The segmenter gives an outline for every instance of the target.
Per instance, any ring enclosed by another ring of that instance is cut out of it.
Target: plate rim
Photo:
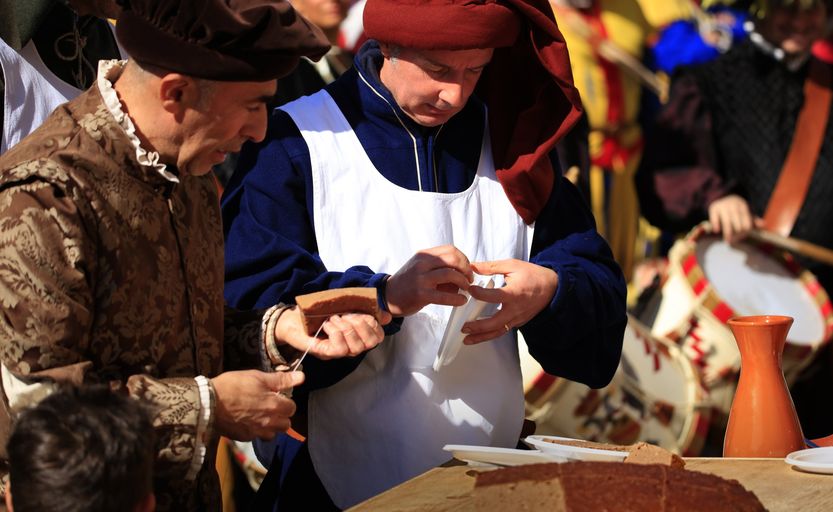
[[[544,453],[541,451],[536,449],[524,450],[524,449],[500,447],[479,445],[455,444],[447,444],[443,446],[443,450],[448,451],[452,451],[460,449],[464,450],[469,449],[480,450],[488,452],[503,453],[528,452],[529,453]]]
[[[449,452],[456,458],[455,452],[461,452],[468,451],[472,453],[479,453],[488,456],[488,454],[514,456],[519,456],[530,455],[530,463],[545,463],[550,462],[555,463],[566,462],[566,458],[553,453],[547,453],[540,450],[526,450],[514,448],[494,447],[490,446],[476,445],[447,444],[443,446],[443,450]],[[489,462],[485,459],[476,460],[465,458],[460,458],[459,460],[466,461],[483,462],[495,465],[503,465],[499,463]]]
[[[808,448],[792,452],[783,458],[785,462],[800,469],[810,472],[819,473],[833,474],[833,447],[821,447],[817,448]],[[812,453],[819,453],[819,449],[826,452],[831,452],[831,462],[813,462],[800,459],[802,455],[808,455]],[[812,471],[814,470],[825,470],[823,471]]]
[[[586,441],[582,439],[551,435],[531,435],[524,438],[524,442],[528,442],[537,448],[539,445],[535,443],[548,443],[542,446],[553,447],[553,451],[563,451],[581,454],[597,455],[615,457],[622,462],[628,455],[628,451],[620,451],[565,445],[561,445],[557,443],[552,443],[539,438],[551,438],[572,441]]]

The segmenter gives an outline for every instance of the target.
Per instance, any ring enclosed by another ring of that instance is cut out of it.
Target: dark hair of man
[[[155,438],[149,413],[141,403],[124,395],[114,393],[104,386],[63,389],[50,395],[35,407],[22,413],[16,423],[8,444],[12,502],[15,512],[78,512],[133,511],[152,491],[152,472]]]

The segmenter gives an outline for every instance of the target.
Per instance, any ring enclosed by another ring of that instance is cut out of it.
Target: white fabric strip
[[[196,435],[196,441],[194,453],[190,467],[185,477],[189,481],[195,479],[203,464],[207,450],[205,436],[207,427],[210,423],[212,411],[211,402],[210,381],[204,376],[201,375],[194,378],[199,388],[200,402],[200,409]]]

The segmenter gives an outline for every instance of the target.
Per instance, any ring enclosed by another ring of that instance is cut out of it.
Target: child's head
[[[8,444],[11,500],[7,494],[7,506],[17,512],[133,511],[153,509],[155,505],[152,484],[152,469],[155,452],[155,438],[149,412],[137,400],[97,387],[67,388],[53,394],[19,416]]]

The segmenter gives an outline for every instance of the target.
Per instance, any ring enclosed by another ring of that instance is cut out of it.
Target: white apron
[[[3,132],[0,139],[0,154],[4,153],[22,139],[37,128],[56,107],[78,96],[83,91],[63,81],[46,67],[36,49],[32,40],[18,53],[0,39],[0,65],[5,83]]]
[[[432,367],[452,307],[431,305],[404,320],[401,331],[370,351],[355,371],[334,386],[311,393],[309,400],[309,451],[316,471],[335,504],[344,509],[447,461],[451,456],[441,448],[447,443],[515,447],[525,412],[515,330],[498,339],[474,346],[464,346],[452,363],[435,373]],[[532,231],[516,213],[496,178],[486,133],[474,184],[464,192],[449,194],[412,191],[390,183],[376,170],[344,116],[330,96],[324,91],[281,107],[294,119],[311,153],[315,235],[322,260],[328,270],[341,271],[355,265],[365,265],[377,272],[394,273],[419,250],[446,244],[454,244],[474,262],[509,258],[528,259]]]

